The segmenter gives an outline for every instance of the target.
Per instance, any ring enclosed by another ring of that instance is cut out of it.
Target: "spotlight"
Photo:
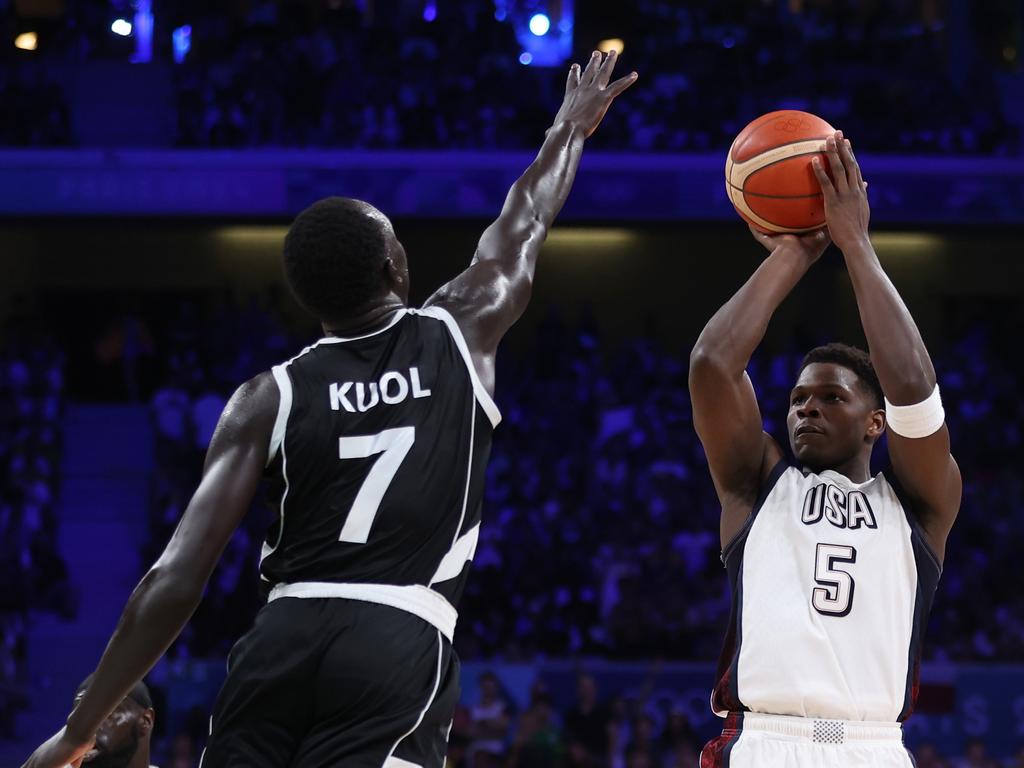
[[[111,25],[111,30],[114,34],[125,37],[131,35],[133,27],[131,23],[125,19],[118,18]]]
[[[524,52],[520,54],[518,61],[523,65],[529,65],[533,60],[533,56],[528,52]]]
[[[173,57],[176,63],[182,63],[190,49],[191,41],[191,34],[192,30],[190,25],[184,25],[172,31]]]
[[[624,51],[624,43],[622,39],[616,38],[610,38],[600,41],[597,45],[597,49],[603,53],[608,53],[614,50],[619,55]]]
[[[530,18],[528,26],[532,34],[539,37],[544,35],[550,30],[550,19],[545,13],[537,13]]]
[[[15,47],[22,50],[33,51],[37,49],[38,45],[38,36],[36,32],[25,32],[20,34],[15,38],[14,43]]]

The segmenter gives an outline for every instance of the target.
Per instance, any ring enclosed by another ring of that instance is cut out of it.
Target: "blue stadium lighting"
[[[172,31],[173,58],[176,63],[182,63],[190,50],[191,42],[191,34],[192,30],[190,25],[184,25]]]
[[[549,17],[543,13],[537,13],[530,18],[529,23],[529,28],[532,34],[539,37],[545,35],[549,30],[551,26]]]
[[[111,25],[111,32],[117,35],[124,37],[131,35],[132,31],[132,24],[127,19],[119,18],[114,21]]]
[[[533,60],[533,56],[528,52],[524,52],[520,54],[518,61],[523,65],[529,65]]]

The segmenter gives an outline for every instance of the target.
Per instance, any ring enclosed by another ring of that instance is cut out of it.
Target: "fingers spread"
[[[601,53],[598,51],[594,51],[591,56],[587,66],[581,78],[581,84],[588,85],[593,82],[600,68],[601,60]]]
[[[638,79],[638,75],[635,71],[611,83],[606,90],[610,97],[615,98],[633,84]]]
[[[603,88],[607,86],[616,63],[617,59],[617,51],[612,48],[605,57],[597,76],[597,82],[599,86]]]
[[[573,63],[570,68],[567,78],[566,87],[566,93],[573,91],[580,83],[581,70],[579,64]]]

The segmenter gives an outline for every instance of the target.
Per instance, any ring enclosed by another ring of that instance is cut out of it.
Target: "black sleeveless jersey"
[[[491,446],[492,430],[501,418],[493,401],[481,385],[460,330],[451,315],[441,308],[399,310],[385,328],[359,338],[324,338],[272,370],[282,397],[271,443],[268,471],[279,516],[264,542],[260,575],[272,585],[302,582],[323,582],[431,587],[456,606],[478,540],[485,468]]]

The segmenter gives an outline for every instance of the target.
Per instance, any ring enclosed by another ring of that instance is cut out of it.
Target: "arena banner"
[[[203,150],[0,150],[0,216],[229,216],[237,218],[290,217],[318,198],[337,194],[368,200],[392,216],[444,218],[491,218],[499,212],[509,187],[534,157],[526,152],[445,151]],[[872,220],[903,224],[1024,224],[1024,160],[995,158],[866,156],[861,159],[873,205]],[[724,185],[724,153],[686,154],[594,153],[588,154],[560,220],[671,221],[734,220],[736,216]]]

